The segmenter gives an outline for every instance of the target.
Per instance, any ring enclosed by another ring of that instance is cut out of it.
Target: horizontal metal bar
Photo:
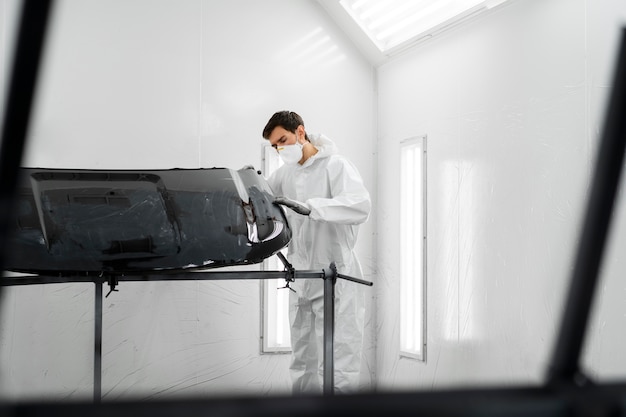
[[[282,279],[287,276],[285,271],[199,271],[201,272],[173,273],[162,273],[135,275],[113,275],[109,276],[105,275],[98,276],[82,275],[32,275],[12,277],[3,277],[0,281],[0,286],[31,285],[62,283],[104,283],[114,280],[118,282],[165,281],[174,280],[238,280],[261,279]],[[294,278],[299,279],[313,279],[326,277],[324,271],[308,270],[294,271]]]
[[[3,277],[0,280],[0,286],[33,285],[64,283],[95,283],[107,281],[95,276],[60,276],[38,275],[27,275],[29,276],[9,277]]]
[[[176,280],[238,280],[261,279],[284,279],[289,275],[286,271],[192,271],[188,272],[143,274],[137,275],[82,275],[78,274],[42,275],[33,275],[2,277],[0,281],[0,286],[33,285],[63,283],[104,283],[113,279],[119,282],[163,281]],[[296,270],[292,277],[298,279],[307,279],[326,278],[326,272],[314,270]],[[336,277],[372,287],[372,282],[338,273]]]

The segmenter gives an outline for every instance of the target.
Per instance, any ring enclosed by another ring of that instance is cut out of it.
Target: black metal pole
[[[0,145],[0,271],[4,270],[4,259],[6,251],[8,227],[12,217],[18,173],[27,136],[31,112],[36,89],[37,77],[43,52],[46,30],[52,5],[52,0],[23,0],[19,24],[16,34],[16,41],[14,49],[12,67],[10,75],[2,125],[2,133]]]
[[[335,285],[337,277],[337,271],[334,263],[330,265],[329,270],[325,270],[324,283],[324,319],[323,317],[324,329],[323,341],[324,345],[323,360],[323,395],[334,395],[334,329],[335,297]]]
[[[337,278],[344,279],[353,282],[368,286],[373,286],[373,282],[362,279],[349,276],[341,274],[337,274]]]
[[[99,403],[101,400],[102,365],[102,329],[103,311],[102,307],[103,303],[103,283],[102,280],[95,282],[95,297],[94,320],[94,392],[93,397],[94,403]]]
[[[626,143],[626,28],[622,33],[622,40],[618,55],[613,87],[605,119],[603,134],[600,143],[584,221],[564,313],[548,376],[548,383],[572,382],[581,374],[579,368],[579,359],[599,270],[622,168]]]

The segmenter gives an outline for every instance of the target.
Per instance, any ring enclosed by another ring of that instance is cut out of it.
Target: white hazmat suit
[[[309,140],[319,151],[302,164],[284,165],[267,179],[275,195],[298,201],[311,210],[308,217],[286,210],[293,236],[288,248],[287,258],[297,270],[328,268],[331,262],[335,262],[339,273],[361,278],[362,271],[354,250],[357,239],[359,225],[368,219],[371,206],[370,197],[357,170],[351,162],[338,154],[335,144],[326,136],[308,134]],[[290,292],[290,308],[291,340],[293,353],[290,367],[294,393],[318,393],[322,391],[323,377],[323,279],[297,279],[291,286],[296,292]],[[338,278],[335,287],[335,329],[334,342],[335,392],[353,392],[359,385],[364,321],[364,295],[362,285]]]

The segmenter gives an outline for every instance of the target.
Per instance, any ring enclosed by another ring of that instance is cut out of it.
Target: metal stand
[[[280,252],[279,257],[285,266],[285,271],[213,271],[161,273],[153,275],[89,276],[51,276],[39,275],[16,277],[4,277],[0,282],[0,286],[29,285],[56,283],[91,282],[95,283],[94,320],[94,403],[99,403],[101,399],[102,358],[103,284],[107,283],[109,287],[108,297],[116,288],[121,281],[155,281],[178,280],[236,280],[259,279],[285,279],[288,284],[296,279],[324,278],[324,344],[323,391],[324,395],[332,395],[334,386],[334,313],[335,285],[337,278],[345,279],[364,285],[373,286],[371,282],[344,275],[338,274],[334,262],[328,268],[321,271],[309,270],[297,271],[291,266]]]

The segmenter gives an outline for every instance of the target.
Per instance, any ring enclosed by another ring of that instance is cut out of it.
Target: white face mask
[[[278,148],[279,152],[279,155],[285,164],[292,165],[296,164],[302,159],[303,155],[303,145],[297,142],[295,144],[289,145],[284,145]]]

